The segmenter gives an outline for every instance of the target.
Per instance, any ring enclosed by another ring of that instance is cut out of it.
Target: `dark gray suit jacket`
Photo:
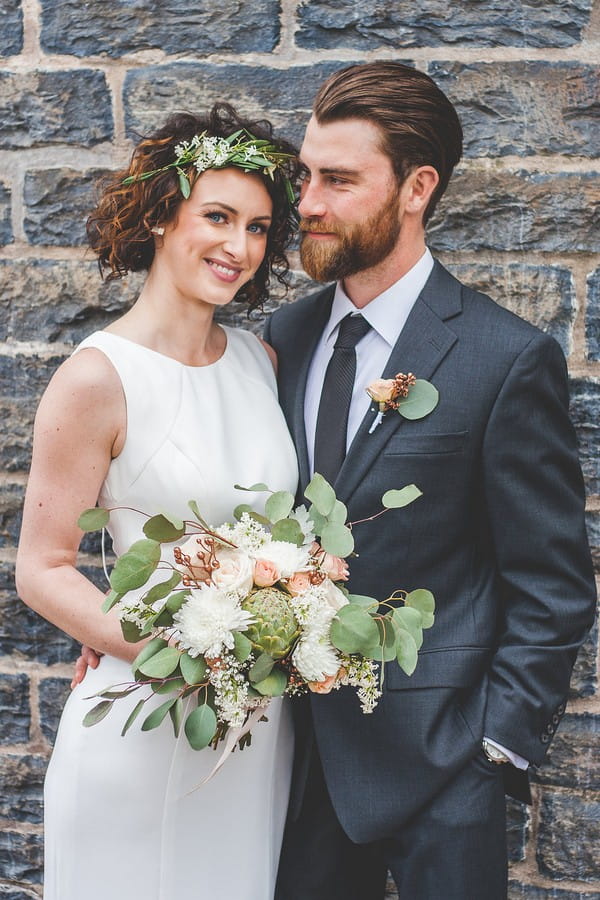
[[[584,522],[584,491],[573,429],[569,419],[566,365],[557,342],[479,293],[464,287],[437,262],[390,356],[383,377],[402,372],[433,381],[441,398],[434,412],[420,421],[408,421],[390,411],[372,434],[367,433],[376,413],[367,414],[350,448],[334,488],[348,507],[350,521],[377,513],[383,492],[415,482],[424,494],[417,502],[354,529],[358,557],[351,560],[350,589],[384,599],[396,589],[430,588],[436,596],[436,622],[426,634],[416,672],[408,678],[394,662],[386,667],[384,695],[372,715],[362,715],[355,693],[349,689],[310,698],[311,715],[298,734],[296,796],[302,789],[302,774],[313,727],[332,801],[343,827],[353,840],[363,842],[387,836],[430,800],[477,751],[484,733],[538,766],[564,711],[572,665],[595,613],[595,587]],[[331,310],[332,286],[274,313],[264,334],[278,354],[280,400],[298,449],[302,488],[309,480],[303,410],[306,377],[312,353]]]

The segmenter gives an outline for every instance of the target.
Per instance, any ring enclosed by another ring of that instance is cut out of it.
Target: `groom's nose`
[[[307,179],[302,184],[300,190],[300,200],[298,206],[298,211],[303,218],[323,217],[326,213],[326,205],[320,188],[316,179]]]

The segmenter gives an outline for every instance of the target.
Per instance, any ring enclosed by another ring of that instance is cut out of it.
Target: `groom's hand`
[[[71,690],[83,681],[89,667],[94,669],[98,666],[100,659],[103,654],[83,644],[81,649],[81,653],[75,664],[75,668],[73,678],[71,684]]]

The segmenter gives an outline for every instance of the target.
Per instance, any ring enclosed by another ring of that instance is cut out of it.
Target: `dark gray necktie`
[[[347,429],[349,411],[356,371],[356,345],[370,329],[368,322],[360,315],[349,314],[341,321],[333,353],[326,371],[320,401],[317,419],[314,452],[314,471],[319,473],[333,484],[346,455]]]

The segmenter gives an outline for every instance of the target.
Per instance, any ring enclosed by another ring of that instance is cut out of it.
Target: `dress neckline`
[[[175,358],[146,346],[116,333],[102,330],[99,333],[125,342],[162,359],[172,363],[182,368],[192,370],[204,370],[211,369],[217,366],[225,360],[229,353],[230,347],[230,338],[228,326],[220,325],[224,332],[226,337],[226,343],[225,348],[220,357],[213,362],[202,365],[191,365],[185,364]]]

